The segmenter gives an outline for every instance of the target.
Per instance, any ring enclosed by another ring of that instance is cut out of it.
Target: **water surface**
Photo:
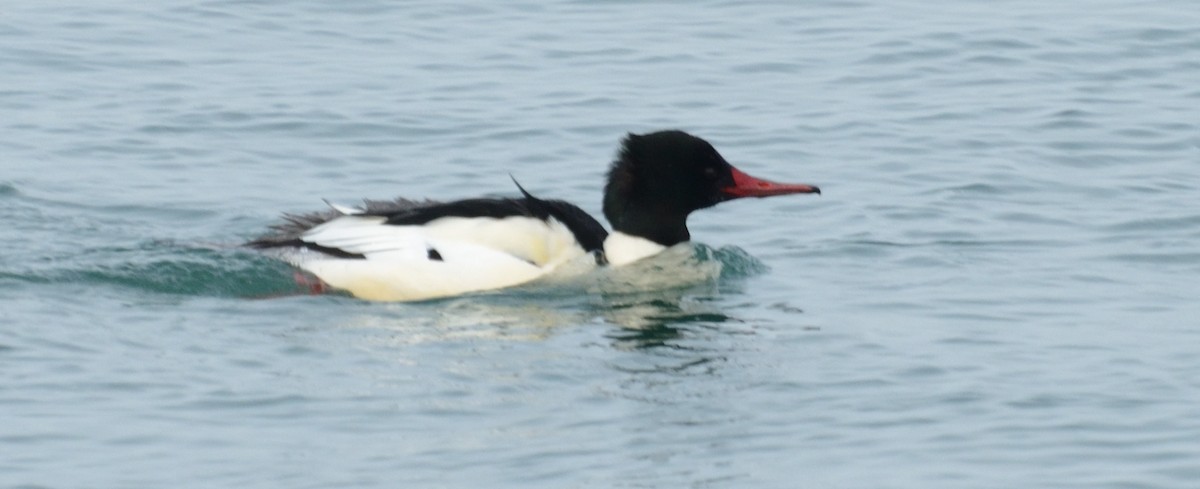
[[[1200,305],[1200,10],[1190,1],[1143,2],[754,2],[355,2],[9,2],[0,16],[0,414],[0,487],[968,487],[1191,488],[1200,477]],[[416,304],[369,303],[345,297],[297,295],[288,267],[234,246],[274,222],[280,212],[319,209],[324,198],[516,196],[509,172],[540,197],[569,199],[598,216],[605,169],[624,133],[685,129],[712,141],[725,157],[753,175],[819,184],[825,195],[732,202],[694,215],[690,224],[705,263],[722,265],[720,278],[653,290],[527,289]]]

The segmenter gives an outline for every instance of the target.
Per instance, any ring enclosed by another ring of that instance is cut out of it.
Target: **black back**
[[[448,217],[481,218],[529,217],[546,220],[552,217],[566,225],[584,250],[589,252],[602,251],[604,240],[607,236],[608,232],[600,223],[577,206],[561,200],[545,200],[537,198],[527,192],[517,184],[524,197],[520,199],[475,198],[430,205],[389,212],[367,212],[366,215],[387,217],[385,224],[392,225],[422,225],[437,219]]]
[[[392,201],[367,201],[367,209],[362,215],[386,217],[385,225],[422,225],[440,218],[449,217],[478,218],[528,217],[545,220],[552,217],[563,223],[571,232],[586,252],[602,252],[604,240],[608,233],[601,224],[577,206],[560,200],[545,200],[536,198],[517,185],[524,197],[519,199],[503,198],[481,198],[444,202],[427,201],[421,202],[403,199]],[[342,258],[365,258],[361,255],[302,241],[301,236],[305,231],[342,215],[334,211],[297,215],[285,215],[285,223],[273,227],[273,233],[248,242],[247,246],[262,249],[288,247],[306,248]]]

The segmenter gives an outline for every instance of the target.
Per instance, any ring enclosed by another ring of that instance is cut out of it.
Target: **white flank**
[[[647,239],[618,232],[612,232],[603,243],[605,255],[609,263],[614,266],[622,266],[659,253],[667,248],[662,245]]]
[[[367,259],[343,259],[318,253],[298,252],[287,257],[293,264],[312,273],[329,285],[364,299],[399,301],[430,299],[518,285],[546,275],[562,264],[585,254],[567,227],[554,219],[547,221],[528,217],[486,218],[446,217],[418,226],[386,225],[384,217],[353,215],[345,215],[315,227],[300,236],[303,241],[364,255]]]

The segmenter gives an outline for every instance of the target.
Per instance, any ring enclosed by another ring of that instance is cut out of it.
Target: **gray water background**
[[[449,487],[1200,488],[1200,4],[1190,1],[443,2],[319,1],[40,2],[13,0],[0,13],[0,487]],[[692,216],[698,251],[725,265],[721,279],[682,289],[606,294],[539,288],[416,304],[379,304],[337,296],[296,296],[288,268],[235,247],[286,212],[321,209],[321,198],[516,196],[508,172],[541,197],[568,199],[598,215],[603,175],[623,133],[682,128],[708,139],[731,161],[754,175],[821,185],[825,195],[733,202]]]

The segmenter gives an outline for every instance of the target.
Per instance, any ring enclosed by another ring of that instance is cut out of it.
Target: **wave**
[[[231,248],[185,246],[168,242],[157,241],[129,247],[114,247],[85,250],[76,256],[51,262],[67,261],[66,264],[15,271],[0,271],[0,279],[35,284],[75,284],[99,286],[115,286],[165,294],[193,296],[240,297],[262,297],[296,292],[297,286],[292,278],[292,273],[286,265],[248,251]]]
[[[163,294],[216,297],[265,298],[308,292],[307,288],[297,284],[290,266],[266,255],[236,246],[188,244],[159,240],[124,247],[94,248],[64,259],[45,259],[46,264],[31,269],[11,271],[0,270],[0,279],[35,284],[87,284],[128,288]],[[739,279],[765,272],[767,267],[744,250],[736,247],[714,248],[701,244],[676,249],[627,267],[597,270],[584,274],[536,282],[513,290],[492,293],[543,296],[634,293],[656,290],[716,285],[721,279]]]

